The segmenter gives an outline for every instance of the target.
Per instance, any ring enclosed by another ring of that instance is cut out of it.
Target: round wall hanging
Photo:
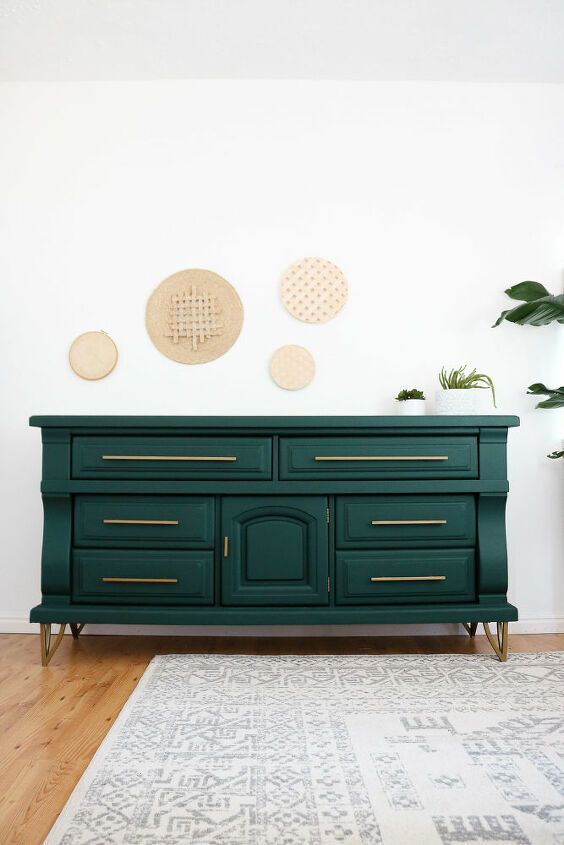
[[[236,341],[241,331],[244,313],[240,298],[232,285],[216,273],[201,269],[191,269],[178,272],[165,279],[152,293],[146,306],[146,328],[153,343],[164,355],[180,363],[197,364],[209,362],[223,355]]]
[[[345,304],[348,294],[348,284],[341,270],[330,262],[321,258],[309,257],[300,260],[291,265],[282,276],[280,287],[282,302],[290,314],[296,318],[309,323],[323,323],[333,318]]]
[[[115,367],[118,357],[118,350],[112,338],[103,331],[91,331],[78,336],[73,342],[69,350],[69,363],[74,372],[83,379],[92,380],[99,380],[110,374]]]
[[[271,377],[278,386],[287,390],[297,390],[306,387],[312,380],[315,374],[315,362],[309,351],[303,347],[296,345],[286,345],[275,351],[270,361],[269,370]]]

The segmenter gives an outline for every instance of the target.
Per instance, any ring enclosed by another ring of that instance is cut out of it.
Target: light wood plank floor
[[[67,636],[47,669],[40,666],[39,637],[31,635],[0,635],[0,844],[5,845],[40,845],[79,779],[152,657],[164,653],[298,654],[489,653],[495,658],[484,635],[471,640],[466,635],[442,637],[352,637],[336,638],[200,637],[196,638],[108,636],[81,636],[77,643]],[[564,634],[548,635],[518,635],[510,637],[510,651],[564,651]]]

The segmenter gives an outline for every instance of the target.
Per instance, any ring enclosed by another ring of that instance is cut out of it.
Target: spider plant
[[[494,407],[497,407],[495,393],[495,388],[491,377],[485,374],[479,373],[474,368],[470,373],[466,373],[467,364],[454,369],[449,372],[443,367],[439,374],[439,383],[444,390],[455,389],[470,389],[475,388],[491,390]]]

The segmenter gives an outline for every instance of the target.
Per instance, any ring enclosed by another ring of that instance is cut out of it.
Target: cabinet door
[[[222,601],[224,605],[313,605],[328,604],[328,546],[327,501],[325,497],[301,496],[264,496],[260,497],[224,497],[222,504]]]

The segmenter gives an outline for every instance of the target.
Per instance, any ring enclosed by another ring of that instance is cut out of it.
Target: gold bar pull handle
[[[446,576],[442,575],[428,575],[426,576],[392,576],[372,577],[368,580],[372,582],[381,582],[416,581],[441,581],[446,580]]]
[[[223,552],[224,558],[227,558],[229,554],[229,537],[224,535]]]
[[[437,461],[448,460],[448,456],[381,456],[378,455],[374,456],[315,456],[314,461]]]
[[[447,520],[439,519],[435,520],[372,520],[371,524],[375,526],[382,525],[432,525],[447,524]]]
[[[179,525],[179,520],[159,520],[127,519],[104,519],[102,524],[116,524],[139,525]]]
[[[140,455],[102,455],[102,460],[141,461],[187,461],[220,462],[236,462],[237,458],[233,456],[186,456]]]
[[[179,583],[177,578],[153,578],[131,577],[102,577],[101,580],[106,583],[148,583],[171,584]]]

